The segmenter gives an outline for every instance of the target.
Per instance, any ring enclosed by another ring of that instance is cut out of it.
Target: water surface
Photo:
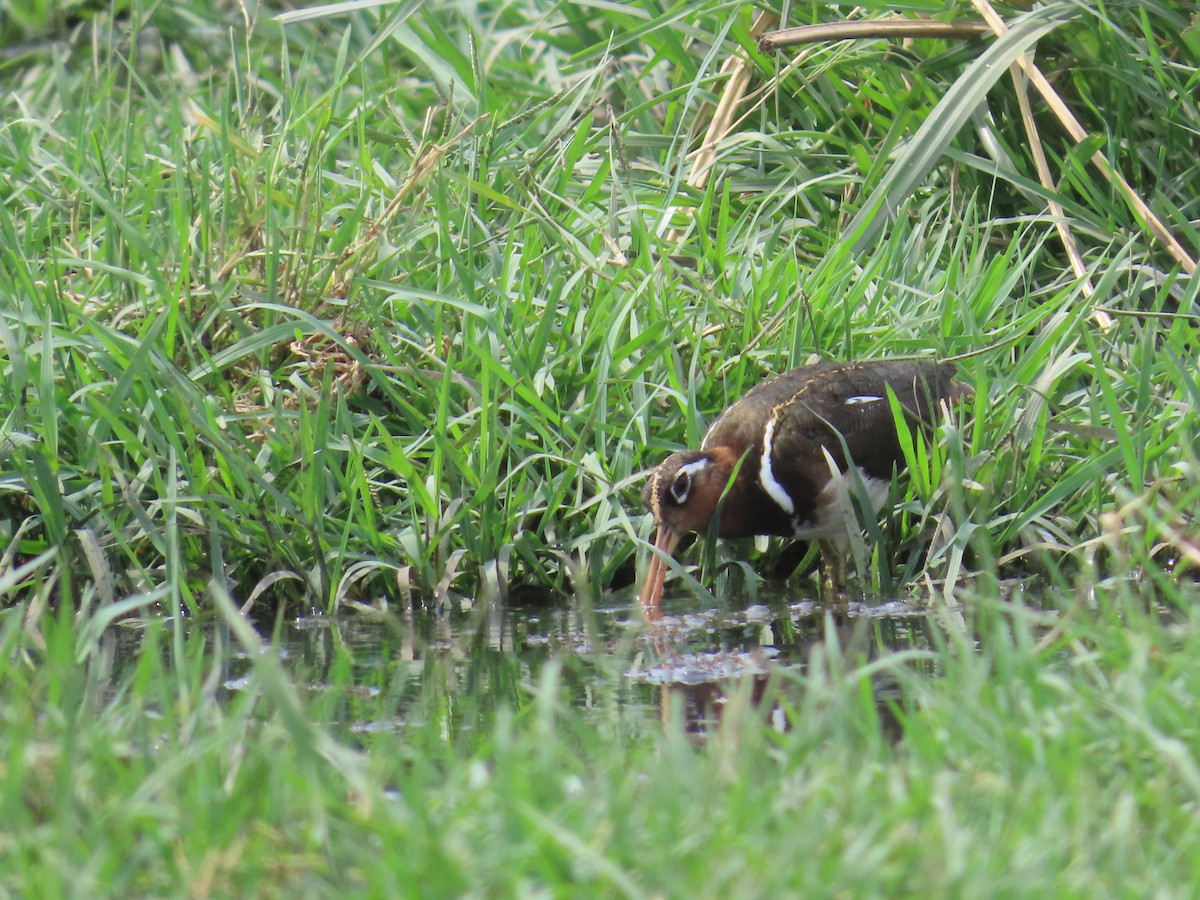
[[[928,613],[903,602],[849,602],[828,606],[779,594],[767,598],[745,608],[701,609],[693,602],[677,603],[661,621],[648,624],[632,602],[513,605],[485,604],[433,614],[420,609],[385,615],[358,612],[336,616],[308,615],[262,626],[269,648],[298,682],[314,693],[337,691],[336,718],[354,734],[363,735],[437,724],[451,738],[480,727],[503,705],[517,710],[529,704],[544,667],[553,661],[558,667],[563,697],[596,724],[631,729],[658,728],[665,717],[678,714],[698,735],[707,732],[718,719],[728,691],[748,690],[754,698],[761,696],[772,673],[804,672],[815,649],[833,650],[851,666],[901,651],[930,649],[934,625]],[[245,652],[233,651],[225,660],[221,688],[230,695],[252,686],[254,662]],[[876,676],[876,697],[885,698],[891,693],[884,676]],[[765,710],[781,728],[787,724],[778,711]],[[933,665],[918,659],[908,665]]]

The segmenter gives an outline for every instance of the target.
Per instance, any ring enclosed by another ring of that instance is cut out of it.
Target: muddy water
[[[517,710],[529,704],[546,665],[556,663],[564,696],[595,723],[635,730],[660,727],[664,717],[680,715],[692,732],[703,736],[718,721],[728,690],[746,690],[759,697],[773,671],[803,672],[816,648],[839,653],[853,665],[900,651],[930,648],[933,624],[926,613],[900,602],[869,604],[853,601],[834,608],[780,596],[743,609],[699,610],[692,604],[656,623],[646,624],[633,604],[505,606],[490,604],[432,614],[414,611],[384,616],[356,613],[335,617],[311,615],[259,626],[271,648],[300,686],[333,704],[334,719],[352,734],[365,736],[433,725],[449,739],[469,740],[503,706]],[[231,695],[252,686],[254,661],[234,650],[224,664],[222,690]],[[876,681],[876,695],[886,699],[890,686]],[[787,726],[776,710],[776,725]]]

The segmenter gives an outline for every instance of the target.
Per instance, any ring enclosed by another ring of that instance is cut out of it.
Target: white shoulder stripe
[[[881,401],[883,398],[878,396],[864,395],[848,397],[843,404],[849,406],[858,405],[863,405]]]
[[[773,417],[768,420],[763,439],[763,447],[759,471],[759,480],[766,493],[789,515],[794,515],[795,507],[792,499],[783,486],[775,479],[772,469],[772,446],[776,421]]]

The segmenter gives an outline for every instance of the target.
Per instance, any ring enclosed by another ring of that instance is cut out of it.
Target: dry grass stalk
[[[838,41],[842,40],[880,38],[888,39],[905,38],[930,38],[965,39],[988,33],[990,29],[987,24],[980,22],[941,22],[925,19],[896,18],[890,19],[817,24],[783,29],[763,35],[758,42],[759,51],[769,53],[800,44]]]
[[[702,144],[694,154],[691,169],[687,179],[689,186],[700,189],[706,184],[713,164],[716,159],[718,146],[732,128],[737,107],[745,95],[751,76],[751,64],[740,49],[724,61],[720,75],[728,77],[726,87],[716,108]],[[750,37],[756,41],[780,20],[772,13],[760,12],[750,29]],[[675,227],[670,230],[667,237],[668,242],[676,243],[683,238],[683,229]],[[671,220],[676,214],[691,215],[691,207],[677,207],[672,211]]]
[[[375,246],[384,227],[393,219],[404,204],[429,178],[444,154],[472,132],[477,125],[489,117],[485,114],[469,122],[454,135],[442,143],[422,143],[411,168],[398,190],[381,215],[369,225],[368,230],[347,248],[331,280],[330,296],[345,297],[352,277],[363,255]],[[425,126],[427,133],[431,130],[434,110],[430,109],[427,115]]]
[[[1011,67],[1011,73],[1024,127],[1028,136],[1030,150],[1040,182],[1052,194],[1058,190],[1049,166],[1028,98],[1027,79],[1020,66],[1015,63]],[[1080,280],[1082,290],[1089,299],[1094,293],[1095,289],[1089,277],[1076,241],[1067,221],[1064,207],[1052,197],[1048,202],[1049,208],[1055,219],[1055,228],[1067,254],[1075,276]],[[1100,328],[1107,329],[1112,325],[1112,319],[1105,311],[1098,309],[1092,313]]]
[[[1144,220],[1154,234],[1189,275],[1196,272],[1196,263],[1126,180],[1109,162],[1100,151],[1096,151],[1090,159],[1106,179],[1117,185],[1136,214]],[[1078,143],[1083,142],[1089,135],[1027,53],[1021,55],[1016,63],[1025,73],[1072,138]],[[972,4],[998,37],[1008,31],[1008,27],[987,0],[971,0]]]

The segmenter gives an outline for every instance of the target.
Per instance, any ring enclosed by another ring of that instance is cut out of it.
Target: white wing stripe
[[[776,419],[773,417],[768,420],[764,434],[763,447],[759,471],[759,479],[763,488],[782,510],[789,515],[794,515],[795,507],[792,499],[783,486],[775,479],[772,469],[772,448]]]

